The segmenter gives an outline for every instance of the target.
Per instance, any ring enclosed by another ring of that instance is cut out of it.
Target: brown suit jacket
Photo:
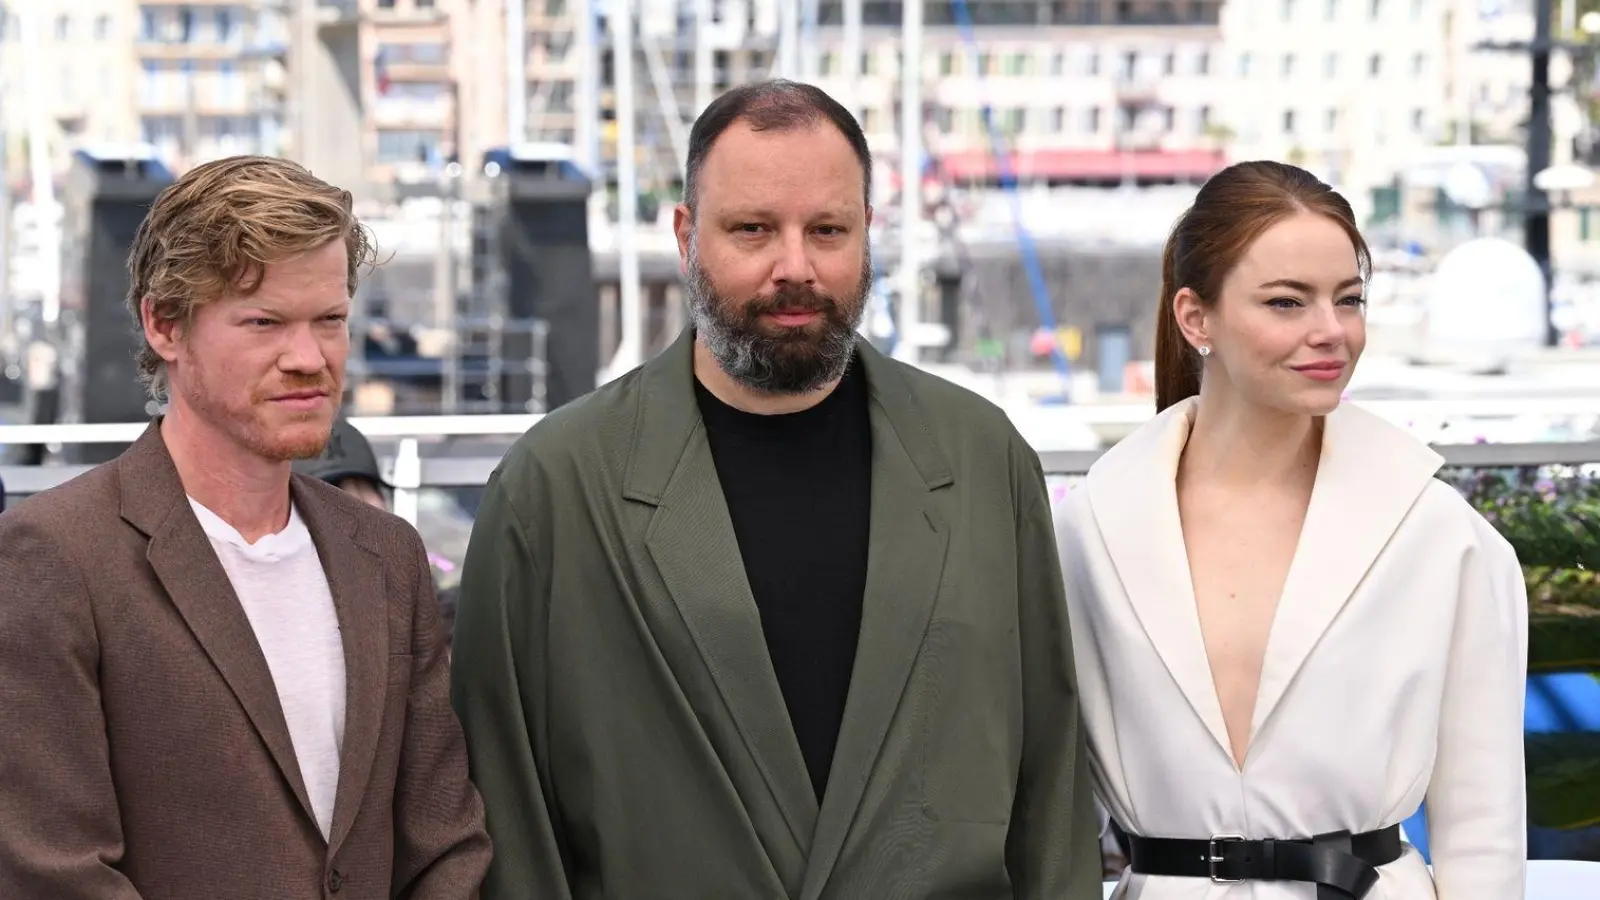
[[[468,780],[463,736],[449,704],[447,660],[423,546],[411,526],[315,480],[293,476],[292,497],[317,546],[335,599],[347,666],[348,700],[331,841],[316,826],[267,662],[217,557],[190,507],[156,423],[122,457],[0,514],[0,898],[7,900],[373,900],[465,900],[475,896],[491,855],[480,798]]]

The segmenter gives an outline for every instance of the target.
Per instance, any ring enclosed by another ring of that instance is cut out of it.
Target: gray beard
[[[842,377],[854,355],[872,274],[870,251],[864,255],[862,274],[853,296],[829,301],[821,312],[820,331],[798,330],[791,334],[769,334],[760,327],[759,316],[751,316],[752,307],[720,296],[709,276],[700,265],[695,240],[691,237],[688,256],[687,303],[695,332],[724,373],[740,385],[758,393],[775,396],[791,396],[813,392]]]

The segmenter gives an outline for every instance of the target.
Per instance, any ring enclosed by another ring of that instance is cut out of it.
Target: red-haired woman
[[[1158,416],[1110,450],[1058,507],[1058,528],[1090,754],[1099,793],[1130,855],[1121,897],[1277,900],[1519,900],[1525,879],[1525,794],[1522,750],[1527,628],[1525,589],[1513,550],[1455,491],[1434,477],[1442,458],[1407,433],[1340,399],[1365,344],[1364,286],[1371,259],[1345,199],[1303,169],[1252,161],[1223,170],[1204,186],[1166,243],[1157,342]],[[1434,873],[1404,840],[1398,824],[1426,800]]]

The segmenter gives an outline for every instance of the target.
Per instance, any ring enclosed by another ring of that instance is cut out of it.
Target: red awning
[[[1204,180],[1227,165],[1224,153],[1218,150],[1134,151],[1125,153],[1113,150],[1041,150],[1009,154],[1010,172],[1020,179],[1083,180],[1119,180],[1127,176],[1141,179]],[[992,154],[982,151],[960,151],[941,155],[940,162],[947,173],[956,180],[994,180],[998,174]]]

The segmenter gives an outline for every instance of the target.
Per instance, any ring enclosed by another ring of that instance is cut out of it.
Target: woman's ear
[[[1196,293],[1188,287],[1183,287],[1174,295],[1173,312],[1180,330],[1190,345],[1197,348],[1211,346],[1211,339],[1207,327],[1207,310]]]

